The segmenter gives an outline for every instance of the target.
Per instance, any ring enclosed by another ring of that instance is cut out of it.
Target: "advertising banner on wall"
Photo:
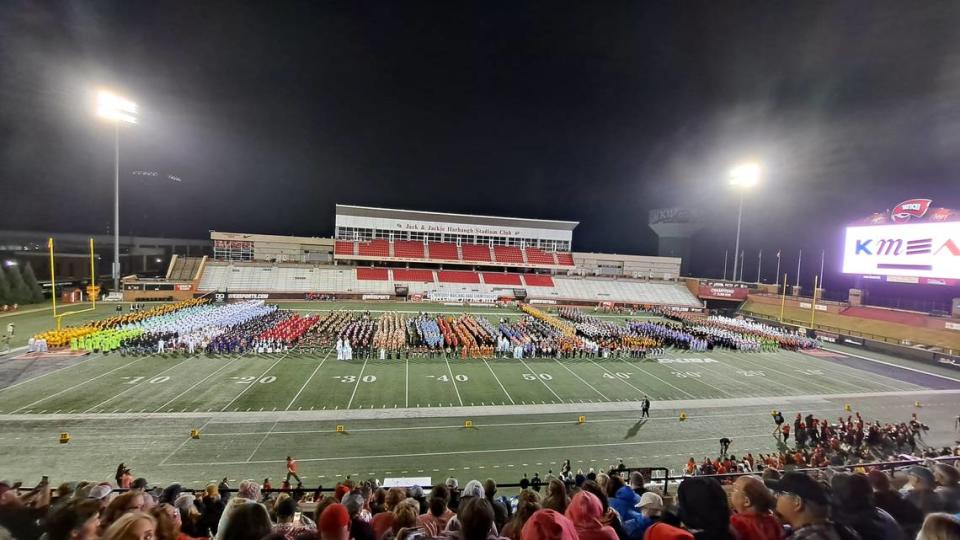
[[[743,301],[747,299],[749,289],[747,287],[731,283],[719,282],[700,282],[699,286],[698,297],[702,299],[713,299],[739,301]]]

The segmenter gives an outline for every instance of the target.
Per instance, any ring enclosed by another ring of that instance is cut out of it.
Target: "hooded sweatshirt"
[[[609,499],[609,505],[616,510],[625,526],[629,530],[626,524],[630,521],[642,517],[641,513],[636,510],[635,505],[639,503],[640,497],[629,486],[624,486],[617,490],[614,497]]]
[[[600,500],[593,494],[582,490],[574,496],[567,508],[565,515],[573,522],[580,540],[619,540],[613,528],[602,524],[600,520],[603,515],[603,509]]]

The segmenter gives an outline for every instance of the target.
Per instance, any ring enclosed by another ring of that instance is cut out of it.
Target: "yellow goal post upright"
[[[97,310],[96,309],[97,294],[90,294],[92,306],[88,308],[79,310],[62,313],[58,313],[56,300],[55,261],[54,240],[51,236],[48,240],[48,245],[50,261],[51,293],[51,298],[53,313],[56,323],[56,328],[59,332],[62,326],[62,320],[64,317]],[[90,237],[89,242],[90,266],[90,291],[96,291],[96,281],[94,246],[94,240]]]

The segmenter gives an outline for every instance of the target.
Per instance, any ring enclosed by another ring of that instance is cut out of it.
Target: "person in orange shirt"
[[[302,482],[300,478],[297,473],[298,469],[298,463],[291,456],[287,456],[286,460],[287,472],[285,481],[289,483],[291,476],[297,480],[298,486],[302,486]]]

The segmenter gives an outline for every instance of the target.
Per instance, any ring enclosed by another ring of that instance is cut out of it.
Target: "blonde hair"
[[[153,516],[142,512],[131,512],[123,515],[108,527],[101,538],[101,540],[139,540],[139,538],[133,534],[132,530],[138,521],[143,520],[150,522],[151,526],[156,530],[157,522]]]
[[[217,499],[221,498],[220,497],[218,486],[212,483],[207,485],[205,490],[207,498],[208,497]]]
[[[917,536],[917,540],[953,540],[960,537],[960,520],[950,514],[944,513],[930,513],[924,520],[921,530]]]

